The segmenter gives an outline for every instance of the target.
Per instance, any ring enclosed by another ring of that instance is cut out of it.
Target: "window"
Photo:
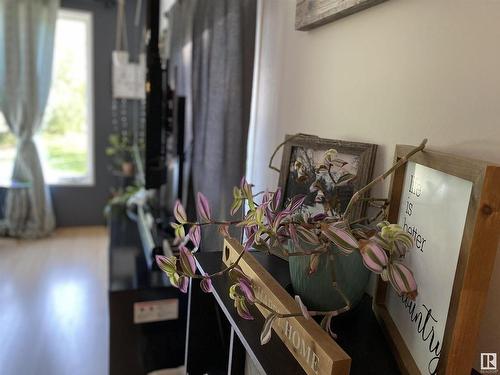
[[[36,138],[44,172],[46,182],[50,184],[79,185],[89,185],[94,183],[93,158],[93,121],[92,60],[92,19],[90,13],[81,11],[60,10],[58,16],[55,39],[52,82],[50,94],[44,116],[41,130]],[[0,123],[0,179],[10,179],[11,167],[15,151],[15,139],[9,132],[1,118]]]

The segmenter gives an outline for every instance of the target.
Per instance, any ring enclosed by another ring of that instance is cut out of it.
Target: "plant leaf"
[[[270,341],[272,333],[272,325],[274,321],[275,321],[277,317],[274,313],[270,313],[266,318],[263,326],[262,329],[260,337],[260,341],[261,345],[265,345],[266,344]]]
[[[307,308],[303,303],[299,295],[295,295],[295,300],[301,311],[303,315],[307,320],[311,318],[311,317]]]
[[[185,235],[185,230],[183,224],[171,223],[171,225],[174,229],[175,237],[174,244],[176,245],[180,243],[184,239]]]
[[[363,241],[359,243],[363,244],[360,249],[364,264],[366,268],[377,274],[380,274],[388,264],[388,258],[385,250],[374,241]]]
[[[193,225],[190,229],[188,233],[189,240],[193,243],[194,247],[193,253],[194,252],[195,252],[199,249],[201,241],[201,230],[199,226],[197,225]]]
[[[255,236],[256,232],[253,232],[247,239],[245,242],[244,249],[244,251],[248,251],[252,246],[254,244]]]
[[[417,295],[417,285],[412,272],[409,268],[399,261],[395,261],[390,263],[388,267],[388,277],[390,283],[399,295],[404,294],[410,296],[410,298],[415,299]]]
[[[178,287],[179,289],[182,293],[186,293],[188,289],[189,284],[189,280],[188,278],[184,276],[180,276],[178,280]]]
[[[297,233],[299,237],[300,238],[307,243],[312,244],[316,244],[320,243],[318,236],[315,234],[313,230],[311,230],[307,229],[302,226],[298,225],[296,229],[297,229]]]
[[[181,268],[184,273],[189,276],[193,276],[195,274],[196,270],[196,265],[194,257],[190,251],[184,246],[180,245],[182,246],[179,246],[180,258],[180,262]]]
[[[187,216],[185,211],[180,201],[181,200],[176,200],[173,211],[175,219],[181,224],[185,224],[187,221]]]
[[[320,324],[321,328],[327,332],[332,338],[336,339],[337,337],[337,335],[332,331],[331,326],[331,322],[333,315],[329,313],[325,315]]]
[[[277,210],[280,206],[279,206],[281,201],[282,191],[281,187],[279,187],[274,193],[272,199],[272,208],[273,210]]]
[[[304,194],[300,194],[291,198],[290,202],[289,203],[286,208],[286,210],[288,213],[292,213],[298,209],[304,202],[306,198],[306,195]]]
[[[232,203],[230,210],[230,214],[233,216],[237,213],[240,208],[241,208],[243,201],[241,198],[235,198]]]
[[[211,277],[205,276],[200,283],[200,286],[203,292],[207,293],[211,293],[213,289],[212,282],[210,278]]]
[[[235,300],[235,305],[239,316],[246,320],[254,320],[254,318],[251,314],[246,304],[244,299],[239,299]]]
[[[353,235],[346,229],[342,229],[334,224],[330,224],[330,225],[322,227],[322,234],[335,244],[340,250],[347,254],[349,254],[353,251],[359,248],[359,244]]]
[[[308,271],[309,275],[310,275],[316,272],[319,265],[320,255],[322,254],[313,254],[310,256],[309,273]]]
[[[297,232],[296,228],[294,224],[288,224],[288,226],[287,226],[290,237],[292,240],[294,245],[298,245],[299,243],[298,235]]]
[[[250,282],[246,279],[242,278],[239,279],[239,283],[238,285],[243,297],[249,302],[253,304],[255,301],[255,297],[253,289]]]
[[[211,220],[211,213],[210,206],[208,200],[204,194],[198,191],[197,196],[197,208],[198,214],[202,220],[206,222],[210,222]]]
[[[177,258],[174,256],[167,257],[167,256],[160,255],[156,255],[155,259],[157,264],[161,270],[167,274],[171,274],[176,272],[177,267],[176,269]]]

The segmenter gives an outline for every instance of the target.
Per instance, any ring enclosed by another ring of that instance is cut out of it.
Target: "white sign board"
[[[387,308],[418,367],[422,374],[435,374],[441,349],[459,254],[472,187],[472,182],[411,162],[407,164],[400,206],[398,223],[414,238],[415,246],[407,255],[404,261],[413,271],[418,285],[418,296],[415,301],[399,296],[391,289],[387,295]]]
[[[179,299],[164,299],[162,300],[157,300],[138,302],[134,303],[133,307],[134,317],[134,324],[148,323],[155,322],[178,319],[179,307]]]
[[[128,99],[145,99],[146,62],[145,54],[140,54],[138,63],[131,63],[129,60],[129,54],[125,51],[113,51],[112,56],[112,86],[113,98]]]

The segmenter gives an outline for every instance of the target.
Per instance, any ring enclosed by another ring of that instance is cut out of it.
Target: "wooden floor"
[[[0,239],[0,375],[104,375],[108,373],[108,322],[107,299],[107,233],[104,227],[58,229],[54,235],[47,239],[32,241],[23,241]]]

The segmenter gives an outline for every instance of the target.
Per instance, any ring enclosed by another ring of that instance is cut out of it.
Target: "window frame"
[[[78,177],[72,177],[58,178],[57,181],[46,181],[47,185],[59,187],[88,187],[95,186],[95,143],[94,136],[95,128],[94,105],[94,71],[93,20],[93,15],[91,11],[67,8],[59,8],[57,16],[57,20],[62,18],[70,20],[83,21],[86,25],[86,46],[85,44],[87,64],[86,74],[87,90],[86,94],[87,128],[87,143],[88,147],[87,168],[88,172],[86,176]]]

